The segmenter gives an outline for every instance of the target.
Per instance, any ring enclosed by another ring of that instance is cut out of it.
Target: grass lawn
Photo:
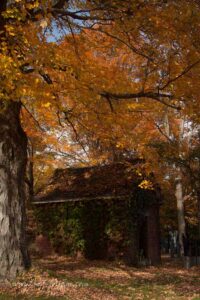
[[[28,272],[20,276],[16,281],[0,283],[0,300],[23,300],[27,299],[36,300],[80,300],[99,299],[103,300],[126,299],[141,300],[139,299],[150,300],[200,300],[200,268],[194,267],[189,270],[184,270],[179,261],[172,261],[166,258],[163,261],[162,266],[136,269],[128,267],[123,264],[100,261],[89,262],[84,260],[80,261],[75,260],[65,257],[52,256],[44,259],[35,259],[33,262],[33,268]]]

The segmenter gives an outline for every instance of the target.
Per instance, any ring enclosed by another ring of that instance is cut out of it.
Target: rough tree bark
[[[21,104],[18,102],[0,100],[0,279],[5,278],[10,278],[14,277],[23,269],[29,267],[30,263],[26,245],[25,234],[25,179],[27,156],[27,138],[20,124],[20,114]],[[5,31],[6,19],[3,18],[2,13],[6,10],[8,2],[12,1],[2,0],[0,2],[0,29],[1,33],[0,38],[0,45],[5,37],[4,33]]]
[[[29,267],[30,263],[27,248],[25,236],[25,180],[27,157],[27,139],[25,134],[20,125],[20,103],[14,102],[5,102],[1,101],[0,104],[0,278],[13,278],[22,270]]]

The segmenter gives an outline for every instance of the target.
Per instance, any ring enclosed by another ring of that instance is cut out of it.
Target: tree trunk
[[[183,194],[182,179],[181,172],[182,171],[178,170],[179,173],[177,178],[176,181],[176,185],[175,194],[177,202],[177,206],[178,222],[179,243],[180,249],[180,255],[183,256],[184,254],[184,246],[183,241],[185,236],[186,237],[185,225],[184,210],[184,203]]]
[[[25,134],[20,125],[20,112],[21,104],[16,102],[3,102],[2,100],[0,110],[0,230],[0,278],[13,278],[22,270],[29,267],[30,263],[27,248],[25,236],[25,178],[27,158],[27,139]]]

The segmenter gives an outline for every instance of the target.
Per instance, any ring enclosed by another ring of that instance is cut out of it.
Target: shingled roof
[[[109,165],[78,168],[57,169],[48,183],[39,191],[34,200],[35,203],[48,203],[55,202],[78,201],[86,199],[118,198],[127,197],[136,189],[143,178],[139,176],[137,170],[138,162],[134,162],[134,164],[117,163]]]

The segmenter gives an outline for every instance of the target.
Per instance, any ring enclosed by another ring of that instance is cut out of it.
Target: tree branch
[[[54,16],[57,15],[65,16],[70,17],[76,20],[87,21],[93,21],[97,20],[104,21],[114,21],[114,19],[110,17],[106,18],[96,16],[92,16],[80,15],[76,13],[78,12],[71,12],[67,10],[63,9],[52,8],[50,11]]]
[[[143,53],[138,49],[132,45],[132,44],[125,41],[119,37],[116,36],[108,32],[101,29],[96,29],[92,27],[88,28],[88,29],[98,32],[102,33],[107,36],[112,38],[113,39],[114,39],[123,44],[127,47],[133,52],[138,55],[143,57],[148,60],[153,61],[153,58],[152,58],[147,55]]]
[[[161,87],[158,89],[163,90],[167,87],[172,83],[179,79],[183,76],[187,74],[191,69],[200,63],[200,59],[198,60],[192,64],[188,66],[178,75],[171,79],[165,84]]]
[[[21,103],[22,106],[30,116],[36,124],[41,131],[44,132],[44,130],[41,126],[39,122],[30,111],[29,109],[28,111],[28,109],[24,103]]]
[[[155,126],[161,134],[162,135],[171,143],[174,141],[166,134],[165,133],[161,128],[155,121],[154,124]]]
[[[107,98],[118,100],[124,100],[142,98],[149,98],[154,100],[164,105],[174,109],[181,110],[181,107],[169,103],[162,99],[163,98],[173,99],[173,95],[169,93],[150,92],[146,92],[130,93],[118,93],[120,94],[105,92],[103,92],[99,94],[107,100],[109,99]]]
[[[85,154],[87,155],[87,152],[84,145],[80,140],[79,135],[76,129],[76,128],[73,123],[68,116],[66,112],[64,112],[66,122],[69,124],[73,131],[74,132],[76,141],[77,141],[82,148]]]

